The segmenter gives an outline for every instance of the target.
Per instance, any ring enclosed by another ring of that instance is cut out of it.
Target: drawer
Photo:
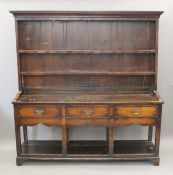
[[[157,113],[158,109],[157,106],[116,106],[114,109],[115,113],[115,117],[157,117]]]
[[[41,117],[56,117],[60,116],[60,108],[59,110],[58,106],[54,105],[44,105],[46,106],[42,105],[27,105],[23,106],[17,107],[17,116],[20,117],[36,117],[34,118]]]
[[[84,106],[70,106],[66,107],[66,117],[69,118],[108,118],[110,115],[110,111],[111,111],[109,106],[105,105],[100,105],[94,106],[86,105]]]

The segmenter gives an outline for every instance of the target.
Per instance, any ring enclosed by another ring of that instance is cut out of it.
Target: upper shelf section
[[[60,90],[103,90],[108,91],[111,89],[115,90],[152,91],[157,89],[156,85],[157,81],[158,33],[158,20],[162,12],[156,12],[152,11],[144,12],[131,11],[101,12],[97,11],[83,12],[28,11],[12,11],[15,17],[18,64],[19,68],[19,89],[23,91],[38,90],[42,89],[47,90],[53,89]]]
[[[10,11],[14,16],[18,17],[29,16],[34,17],[32,16],[49,17],[71,17],[69,18],[76,17],[95,17],[100,18],[104,17],[123,18],[159,18],[163,11]]]

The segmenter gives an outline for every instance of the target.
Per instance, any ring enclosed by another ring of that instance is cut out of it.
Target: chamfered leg
[[[68,128],[67,130],[66,126],[62,126],[62,154],[65,156],[67,153],[67,148],[68,134]]]
[[[106,127],[106,140],[108,144],[109,142],[109,127]]]
[[[114,143],[114,134],[113,131],[114,133],[114,128],[113,127],[109,127],[109,155],[112,156],[113,155]]]
[[[159,156],[159,152],[160,140],[160,129],[161,129],[160,125],[158,125],[156,126],[155,137],[155,152],[156,156]]]
[[[150,125],[148,129],[148,141],[152,141],[153,133],[153,126]]]
[[[28,141],[28,137],[27,126],[23,126],[23,132],[24,138],[24,142],[27,142]]]
[[[155,156],[159,157],[157,159],[153,161],[154,165],[157,165],[158,166],[160,162],[159,155],[160,140],[161,128],[161,119],[162,109],[162,105],[159,105],[158,112],[159,121],[155,127],[155,151],[154,149],[155,153]]]
[[[17,152],[16,165],[20,166],[22,163],[18,158],[19,155],[20,157],[21,153],[21,139],[20,126],[16,125],[15,127],[16,141],[16,148]]]

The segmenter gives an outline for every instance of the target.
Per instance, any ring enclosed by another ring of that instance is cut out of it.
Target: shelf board
[[[156,53],[156,50],[19,50],[18,53],[36,54],[46,54],[44,53],[53,54],[152,54]]]
[[[131,156],[136,155],[134,156],[141,155],[152,155],[154,154],[154,146],[152,142],[151,141],[143,140],[118,140],[114,141],[114,154],[115,158],[116,156],[120,157],[121,156],[130,154]],[[68,151],[67,158],[68,156],[83,155],[98,155],[103,156],[107,154],[108,157],[108,152],[109,146],[107,142],[102,140],[93,141],[89,140],[88,141],[84,140],[82,141],[69,141],[68,144]],[[30,140],[26,143],[22,143],[22,155],[37,155],[44,154],[44,156],[47,154],[56,154],[51,156],[57,156],[58,154],[62,154],[62,142],[60,141],[40,141],[42,140],[36,141]],[[151,146],[153,149],[149,149]]]
[[[21,75],[33,75],[31,76],[38,75],[140,75],[138,76],[143,75],[155,75],[155,72],[103,72],[87,71],[89,72],[81,71],[59,71],[57,72],[20,72]]]

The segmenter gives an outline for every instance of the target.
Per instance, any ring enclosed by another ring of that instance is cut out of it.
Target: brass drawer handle
[[[93,110],[85,110],[81,112],[84,113],[82,114],[89,115],[93,114]]]
[[[133,109],[132,112],[134,115],[139,115],[140,114],[140,110],[138,109]]]
[[[41,110],[35,110],[35,113],[38,115],[42,115],[46,112],[45,111],[40,109]]]

